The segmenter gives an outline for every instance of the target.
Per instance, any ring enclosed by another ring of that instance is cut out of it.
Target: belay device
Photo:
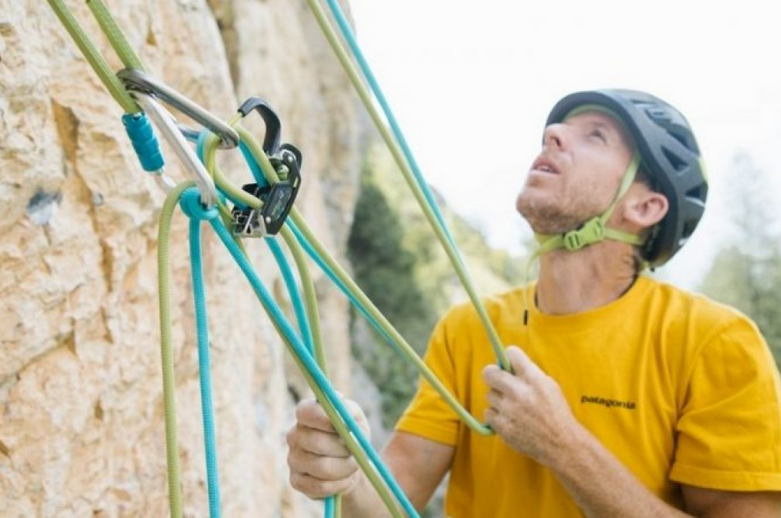
[[[277,234],[284,223],[293,205],[301,183],[300,171],[302,159],[302,153],[290,143],[280,144],[281,126],[279,117],[265,101],[256,97],[251,97],[241,105],[238,111],[244,117],[254,110],[258,111],[266,126],[266,132],[263,143],[263,150],[268,156],[280,180],[272,185],[255,183],[245,184],[241,189],[262,201],[263,205],[260,210],[235,206],[232,212],[234,235],[241,237],[264,237]]]

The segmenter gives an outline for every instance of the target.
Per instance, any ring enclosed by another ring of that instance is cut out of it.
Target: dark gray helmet
[[[568,95],[559,101],[550,112],[545,126],[560,122],[574,109],[584,105],[595,104],[609,109],[620,118],[633,137],[641,158],[641,166],[659,187],[669,201],[669,211],[642,248],[642,255],[651,267],[660,266],[669,260],[686,242],[697,226],[703,214],[708,190],[707,180],[697,143],[688,122],[678,110],[662,100],[644,92],[612,89],[579,92]]]

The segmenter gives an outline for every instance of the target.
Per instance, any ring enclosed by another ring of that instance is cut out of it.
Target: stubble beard
[[[521,215],[529,224],[535,233],[551,235],[564,233],[576,229],[598,212],[592,207],[575,197],[571,196],[556,196],[552,198],[548,197],[538,196],[524,188],[518,196],[516,202],[516,208]]]

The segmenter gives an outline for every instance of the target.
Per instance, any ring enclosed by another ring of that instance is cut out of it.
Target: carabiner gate
[[[178,110],[214,133],[220,138],[220,148],[234,148],[238,146],[240,138],[235,130],[201,106],[177,91],[151,76],[139,70],[126,68],[118,72],[117,76],[123,83],[126,89],[132,92],[138,92],[152,95]],[[184,134],[196,131],[185,128]]]

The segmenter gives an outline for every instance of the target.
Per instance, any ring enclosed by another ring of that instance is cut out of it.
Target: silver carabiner
[[[234,148],[238,146],[240,138],[236,131],[204,108],[182,94],[146,73],[139,70],[126,68],[118,72],[117,76],[129,91],[153,95],[194,120],[217,135],[220,139],[220,148]]]
[[[197,156],[180,131],[173,117],[152,95],[136,91],[130,93],[159,129],[161,134],[171,146],[194,180],[200,191],[201,202],[208,208],[215,206],[219,200],[214,182]]]

